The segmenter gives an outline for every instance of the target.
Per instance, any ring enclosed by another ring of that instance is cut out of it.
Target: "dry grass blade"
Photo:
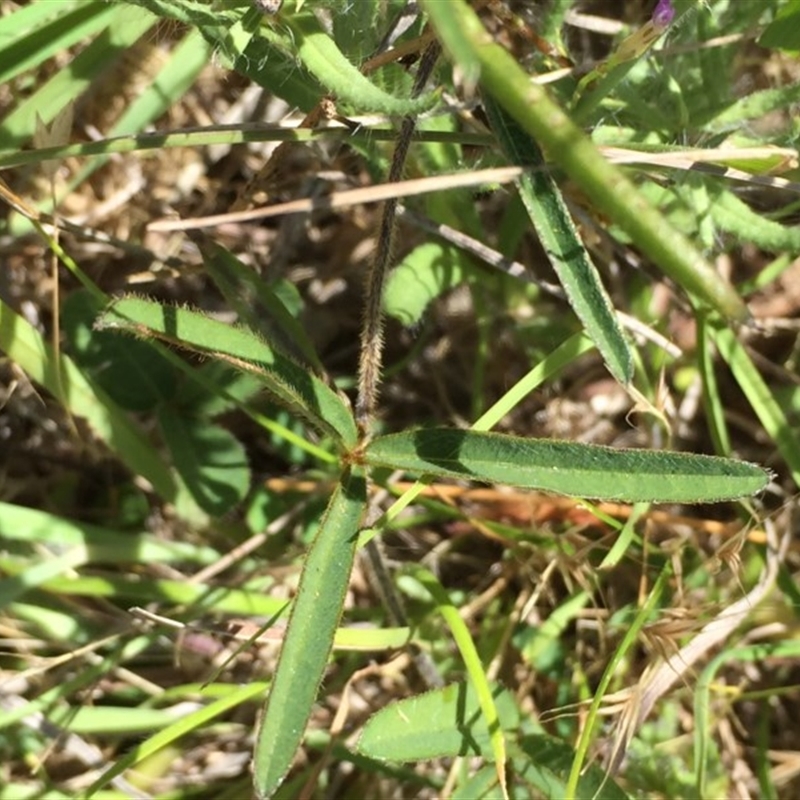
[[[755,174],[726,165],[726,162],[753,160],[772,162],[778,158],[778,163],[768,169],[770,173],[798,169],[798,153],[796,149],[773,147],[747,148],[722,147],[705,150],[701,149],[661,153],[650,153],[614,147],[602,147],[601,150],[610,162],[623,165],[633,164],[675,169],[700,171],[718,177],[750,184],[800,193],[800,182],[792,181],[773,174]]]
[[[756,585],[743,597],[721,612],[701,629],[699,633],[685,646],[647,671],[628,696],[625,706],[617,723],[605,767],[613,774],[619,771],[631,740],[648,716],[657,702],[678,682],[686,679],[697,662],[723,642],[742,624],[744,616],[752,611],[768,596],[774,585],[790,541],[790,534],[787,530],[780,538],[768,519],[764,524],[767,532],[766,567]]]
[[[520,167],[501,167],[474,170],[448,175],[441,175],[404,181],[392,181],[380,185],[335,192],[328,197],[314,199],[306,198],[249,210],[212,215],[205,217],[181,220],[163,219],[148,224],[148,230],[152,232],[168,232],[213,227],[228,223],[244,222],[265,219],[290,214],[306,214],[316,210],[336,210],[360,204],[373,203],[459,188],[511,183],[523,173]]]

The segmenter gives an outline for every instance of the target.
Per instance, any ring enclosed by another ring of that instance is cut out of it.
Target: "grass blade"
[[[437,609],[450,629],[465,665],[485,723],[489,732],[491,748],[502,796],[505,800],[509,797],[506,782],[506,765],[507,755],[505,738],[490,684],[469,629],[450,598],[435,576],[421,566],[414,570],[414,575],[431,594],[437,605]]]
[[[4,541],[30,542],[38,547],[57,548],[71,548],[84,547],[86,551],[86,562],[138,562],[168,564],[193,563],[206,565],[214,563],[221,557],[219,552],[211,547],[176,541],[163,541],[152,534],[118,530],[67,519],[53,514],[0,501],[0,524]]]
[[[71,360],[61,355],[60,371],[64,388],[63,398],[66,409],[73,415],[85,419],[97,436],[113,450],[133,472],[146,478],[164,499],[174,499],[176,488],[173,478],[163,461],[141,432],[115,404],[98,389],[90,385]],[[32,380],[47,389],[56,397],[60,397],[53,349],[25,319],[15,313],[0,300],[0,348],[25,371]]]
[[[142,13],[123,5],[113,6],[113,15],[107,19],[106,35],[99,36],[74,58],[69,69],[60,70],[48,81],[16,107],[3,121],[5,147],[18,147],[28,142],[34,133],[36,116],[38,113],[46,124],[51,122],[59,111],[71,100],[76,100],[88,87],[91,82],[114,64],[124,50],[130,47],[147,31],[157,23],[157,18],[147,13]]]
[[[774,659],[795,662],[800,655],[800,642],[790,640],[774,643],[763,643],[724,650],[715,656],[703,670],[698,679],[694,697],[694,705],[695,775],[698,797],[707,797],[706,776],[709,743],[712,725],[710,703],[711,688],[720,669],[728,663],[737,661],[762,663]]]
[[[90,797],[117,776],[177,740],[190,734],[211,721],[261,694],[265,688],[265,683],[256,682],[245,686],[237,687],[224,696],[205,707],[181,718],[159,731],[137,746],[121,758],[96,781],[86,792],[85,796]]]
[[[777,446],[779,451],[789,467],[795,484],[800,486],[800,440],[795,429],[790,424],[772,392],[758,371],[743,345],[737,339],[733,331],[718,324],[712,332],[713,339],[720,354],[727,363],[764,428]]]
[[[114,11],[111,5],[61,2],[57,3],[39,2],[22,7],[0,20],[0,39],[3,43],[0,53],[0,83],[5,84],[17,76],[32,69],[57,53],[92,35],[106,26]]]

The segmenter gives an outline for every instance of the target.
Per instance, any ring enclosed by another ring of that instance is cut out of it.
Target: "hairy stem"
[[[382,298],[387,275],[391,266],[392,248],[398,200],[393,198],[385,202],[379,228],[376,254],[366,276],[364,320],[361,333],[358,390],[355,411],[361,437],[367,436],[375,414],[382,361],[383,327]],[[411,141],[416,125],[416,117],[407,115],[403,119],[393,155],[388,178],[389,182],[395,182],[401,179]],[[421,58],[412,92],[413,98],[421,94],[432,72],[441,50],[437,41],[427,47]]]

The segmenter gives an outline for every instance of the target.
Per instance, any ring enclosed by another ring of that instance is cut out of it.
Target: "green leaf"
[[[800,50],[800,0],[788,0],[784,6],[780,9],[772,23],[767,26],[757,41],[761,47],[795,51]]]
[[[246,403],[263,391],[263,385],[257,377],[250,373],[237,370],[222,362],[210,361],[196,368],[195,373],[200,380],[186,380],[181,383],[173,400],[174,406],[187,414],[199,418],[212,418],[233,409],[238,405]]]
[[[36,67],[57,53],[65,51],[78,42],[91,36],[106,26],[115,12],[112,6],[64,0],[58,3],[30,3],[0,18],[0,83],[6,84],[17,76]]]
[[[480,755],[491,760],[490,733],[477,694],[471,684],[459,683],[395,702],[374,714],[365,725],[356,746],[357,752],[376,759],[406,762],[445,757]],[[512,696],[495,683],[491,691],[499,713],[500,726],[504,730],[514,730],[519,724],[519,712]]]
[[[261,25],[254,34],[240,22],[229,28],[212,28],[204,26],[201,30],[209,40],[216,41],[222,52],[230,57],[234,69],[289,103],[307,112],[314,108],[325,93],[324,89],[304,65],[298,62],[291,31],[284,25]]]
[[[186,415],[166,405],[161,409],[158,416],[162,434],[171,452],[174,464],[197,505],[209,514],[220,517],[244,499],[250,486],[250,471],[244,447],[229,431],[207,420]]]
[[[457,786],[451,796],[452,800],[503,800],[498,783],[497,771],[491,766],[484,766]]]
[[[112,333],[92,329],[94,322],[104,305],[87,290],[79,290],[72,293],[63,304],[62,315],[63,328],[74,360],[116,403],[129,410],[141,412],[151,410],[161,403],[168,401],[176,392],[177,376],[174,367],[149,343],[138,340],[126,340]]]
[[[518,486],[573,496],[625,501],[680,502],[688,503],[726,500],[754,494],[766,486],[769,475],[758,466],[736,460],[682,453],[644,450],[628,450],[555,440],[528,439],[499,434],[442,428],[406,432],[379,437],[370,442],[365,451],[365,463],[371,466]]]
[[[716,131],[727,131],[733,128],[739,129],[746,126],[746,120],[759,120],[774,112],[785,112],[787,108],[800,102],[800,83],[794,82],[787,85],[752,92],[741,97],[734,102],[728,105],[704,124],[708,129]]]
[[[493,40],[474,11],[462,0],[422,0],[422,4],[443,44],[461,70],[472,70],[476,61],[480,63],[480,80],[485,93],[491,95],[552,158],[603,213],[620,226],[642,251],[681,286],[728,317],[743,320],[749,316],[746,307],[733,287],[718,274],[690,241],[667,224],[658,210],[648,203],[618,168],[607,162],[590,140],[551,98],[544,87],[533,83],[511,54]]]
[[[414,115],[429,110],[437,102],[438,96],[432,93],[413,100],[396,97],[380,89],[361,73],[342,53],[334,41],[323,29],[314,14],[303,14],[288,18],[287,22],[292,30],[297,54],[308,71],[339,100],[345,101],[361,112],[400,115]]]
[[[150,14],[119,4],[111,6],[113,10],[110,16],[97,15],[107,23],[104,35],[98,36],[72,59],[68,68],[56,71],[53,76],[16,106],[3,120],[3,148],[20,147],[33,136],[37,114],[48,124],[69,101],[77,99],[89,86],[91,82],[109,70],[122,53],[130,47],[148,30],[157,23],[158,19]]]
[[[738,241],[776,253],[787,252],[794,254],[800,253],[800,229],[795,225],[784,226],[757,213],[731,191],[715,189],[709,209],[713,220],[721,229],[735,237]]]
[[[408,326],[418,323],[428,305],[444,292],[459,284],[465,278],[465,257],[452,248],[436,242],[429,242],[420,245],[410,252],[396,268],[391,271],[384,295],[384,309],[386,313]]]
[[[339,621],[355,555],[360,521],[366,506],[366,482],[361,468],[345,471],[338,483],[306,560],[257,739],[254,758],[254,781],[257,793],[262,799],[271,796],[283,780],[303,737],[304,729],[311,712],[332,646],[335,630]]]
[[[551,264],[559,279],[575,312],[584,325],[588,335],[596,345],[614,378],[624,385],[631,381],[633,374],[633,361],[629,346],[598,273],[581,240],[557,184],[544,168],[545,162],[539,147],[490,95],[485,95],[484,106],[494,131],[503,149],[513,163],[534,168],[516,181],[523,202]]]
[[[324,370],[313,345],[304,328],[290,312],[275,290],[251,269],[247,267],[224,247],[195,236],[203,252],[205,266],[230,305],[236,310],[239,319],[277,345],[283,352],[308,365],[319,374],[323,374]]]
[[[450,629],[463,661],[483,720],[489,734],[488,751],[485,757],[495,763],[499,783],[505,797],[506,791],[505,769],[507,760],[507,750],[504,729],[488,678],[470,630],[452,599],[436,577],[422,565],[414,565],[412,573],[431,595],[436,603],[436,610]]]
[[[355,424],[351,413],[339,395],[321,380],[266,343],[251,331],[213,320],[200,313],[181,308],[160,305],[154,302],[136,298],[124,298],[113,303],[100,317],[96,325],[102,329],[117,329],[138,335],[151,335],[180,346],[201,351],[259,377],[265,386],[283,405],[301,415],[314,426],[350,448],[355,444],[357,436]]]

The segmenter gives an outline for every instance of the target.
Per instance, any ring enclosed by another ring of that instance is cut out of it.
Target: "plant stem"
[[[383,331],[382,299],[386,278],[390,268],[398,199],[393,197],[385,202],[379,228],[377,249],[366,278],[364,319],[361,335],[358,392],[355,409],[356,419],[362,438],[367,435],[375,414],[382,361]],[[388,177],[390,184],[401,179],[411,141],[416,125],[416,117],[408,115],[403,119],[393,155]],[[431,74],[440,53],[438,41],[427,46],[421,58],[412,92],[412,98],[421,94]]]

